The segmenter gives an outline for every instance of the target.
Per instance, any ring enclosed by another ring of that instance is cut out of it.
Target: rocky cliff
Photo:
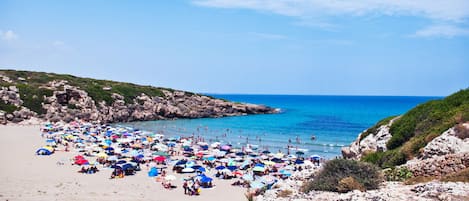
[[[387,149],[386,144],[392,136],[389,130],[394,121],[400,117],[393,117],[390,119],[385,119],[377,124],[377,125],[359,134],[359,136],[350,146],[342,148],[342,154],[344,158],[351,159],[360,159],[368,153],[380,151],[386,151]]]
[[[74,77],[75,76],[34,72],[3,70],[0,73],[0,123],[13,122],[19,122],[34,117],[52,121],[81,119],[91,121],[97,121],[109,123],[116,122],[186,118],[200,118],[233,116],[253,114],[266,114],[279,112],[277,110],[266,106],[250,104],[235,103],[199,94],[176,90],[146,86],[142,86],[126,83]]]

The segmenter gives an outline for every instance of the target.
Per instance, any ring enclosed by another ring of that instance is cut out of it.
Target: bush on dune
[[[322,170],[314,177],[312,181],[305,183],[302,189],[304,193],[310,192],[311,190],[341,192],[346,192],[354,190],[359,190],[363,191],[368,190],[377,189],[383,180],[379,168],[372,164],[358,161],[342,159],[335,159],[327,162]]]

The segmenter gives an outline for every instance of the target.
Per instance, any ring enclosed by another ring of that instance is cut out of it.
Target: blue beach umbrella
[[[290,171],[286,170],[280,170],[280,173],[283,175],[287,176],[291,176],[292,173]]]
[[[237,167],[235,166],[227,166],[227,170],[228,169],[231,171],[233,171],[237,169]]]
[[[218,170],[222,170],[226,168],[225,166],[218,166],[214,169]]]
[[[203,177],[199,180],[203,183],[207,183],[212,181],[213,179],[209,177],[203,176],[205,177]]]

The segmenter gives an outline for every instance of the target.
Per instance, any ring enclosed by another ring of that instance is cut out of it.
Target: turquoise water
[[[308,154],[317,154],[329,159],[340,154],[340,148],[349,144],[356,138],[359,133],[373,125],[379,120],[389,116],[402,114],[419,104],[432,99],[439,99],[439,97],[402,97],[380,96],[307,96],[285,95],[212,95],[212,96],[238,102],[262,104],[281,109],[282,113],[276,114],[240,116],[241,117],[212,118],[135,122],[122,124],[144,130],[162,133],[168,136],[203,136],[206,141],[219,141],[229,143],[239,147],[243,146],[247,143],[255,145],[262,149],[268,149],[274,152],[280,150],[286,153],[288,144],[294,147],[291,153],[296,153],[295,149],[304,150]],[[310,139],[312,135],[316,137],[315,141]]]

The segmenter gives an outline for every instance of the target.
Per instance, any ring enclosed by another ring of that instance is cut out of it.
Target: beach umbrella
[[[253,179],[254,179],[252,174],[246,174],[241,177],[241,178],[247,181],[253,181]]]
[[[274,178],[274,177],[270,175],[266,175],[266,176],[261,177],[261,179],[260,179],[262,183],[267,184],[272,184],[276,182],[276,178]]]
[[[108,151],[114,151],[114,148],[112,147],[107,147],[103,150]]]
[[[255,166],[253,169],[253,171],[257,172],[261,172],[265,171],[265,168],[260,166]]]
[[[222,170],[226,168],[225,166],[218,166],[214,169],[218,170]]]
[[[219,172],[224,173],[228,175],[231,175],[233,173],[228,169],[224,169]]]
[[[298,155],[303,155],[306,154],[302,151],[296,151],[295,154]]]
[[[237,171],[233,172],[234,175],[243,176],[243,173],[240,171]]]
[[[162,162],[166,159],[164,156],[156,156],[154,159],[155,161]]]
[[[159,176],[157,175],[159,174],[157,169],[158,168],[154,167],[153,168],[152,167],[148,173],[148,176],[151,177]]]
[[[233,160],[228,160],[230,161],[226,164],[229,166],[236,166],[236,162]]]
[[[244,156],[246,154],[243,152],[238,152],[237,151],[236,156]]]
[[[97,157],[100,158],[107,158],[108,156],[106,153],[102,152],[101,152],[97,154]]]
[[[280,153],[275,154],[274,156],[275,158],[279,158],[280,159],[284,157],[284,154],[279,152]]]
[[[215,142],[210,145],[212,148],[215,148],[221,145],[220,144],[219,142]]]
[[[260,167],[264,167],[265,165],[261,163],[257,163],[256,165],[255,163],[255,167],[259,166]]]
[[[286,170],[294,170],[294,167],[290,165],[286,166],[283,168]]]
[[[153,152],[152,156],[153,155],[166,156],[164,157],[169,156],[169,154],[165,152],[159,151],[157,152]]]
[[[266,165],[275,165],[275,162],[271,161],[262,161],[262,163],[264,163]]]
[[[187,167],[183,169],[182,168],[181,172],[186,173],[192,173],[196,171],[192,168],[188,167]]]
[[[218,151],[214,153],[215,156],[220,157],[224,157],[226,154],[226,152],[224,151]]]
[[[281,163],[284,161],[282,159],[278,158],[274,158],[270,161],[277,163]]]
[[[204,153],[202,152],[197,152],[196,156],[199,157],[203,157]]]
[[[41,148],[37,150],[36,153],[38,155],[49,155],[53,153],[47,149],[43,148]]]
[[[200,180],[200,182],[205,183],[211,182],[213,179],[209,177],[204,176],[204,178],[203,176]]]
[[[110,158],[109,156],[107,160],[110,161],[117,161],[118,160],[117,156],[110,156]]]
[[[303,160],[297,159],[295,162],[295,164],[302,164],[305,162]]]
[[[80,165],[82,165],[89,164],[88,160],[84,159],[78,159],[80,160],[76,160],[75,163],[75,164]]]
[[[237,169],[237,167],[235,166],[227,166],[227,170],[228,169],[231,171],[233,171]]]
[[[122,168],[124,171],[128,169],[132,169],[135,167],[131,165],[133,164],[125,163],[127,164],[123,164],[122,167]]]
[[[264,187],[265,185],[260,182],[251,182],[250,185],[251,188],[255,189],[259,189]]]
[[[229,161],[229,159],[225,158],[223,158],[219,160],[220,162],[224,163],[228,163]]]
[[[220,147],[221,150],[225,150],[226,151],[231,149],[231,146],[227,145],[224,145]]]
[[[195,165],[195,162],[194,161],[190,161],[185,164],[186,167],[191,167]]]
[[[197,170],[201,172],[206,172],[206,169],[203,167],[199,167]]]
[[[311,155],[310,158],[314,160],[320,160],[321,157],[318,155]]]
[[[180,161],[176,161],[175,166],[185,165],[187,162],[186,160],[178,160]]]
[[[55,149],[51,146],[45,146],[42,148],[49,150],[50,152],[54,152]]]
[[[215,159],[215,157],[210,155],[211,156],[205,156],[204,155],[203,160],[211,161],[214,161]]]
[[[291,176],[292,173],[290,171],[286,170],[280,170],[280,173],[283,175],[287,176]]]
[[[267,150],[262,151],[263,154],[270,154],[271,152]]]
[[[176,180],[176,176],[172,175],[167,175],[167,177],[166,175],[164,179],[168,181],[171,181]]]
[[[124,160],[120,160],[115,163],[117,164],[124,164],[128,162]]]

